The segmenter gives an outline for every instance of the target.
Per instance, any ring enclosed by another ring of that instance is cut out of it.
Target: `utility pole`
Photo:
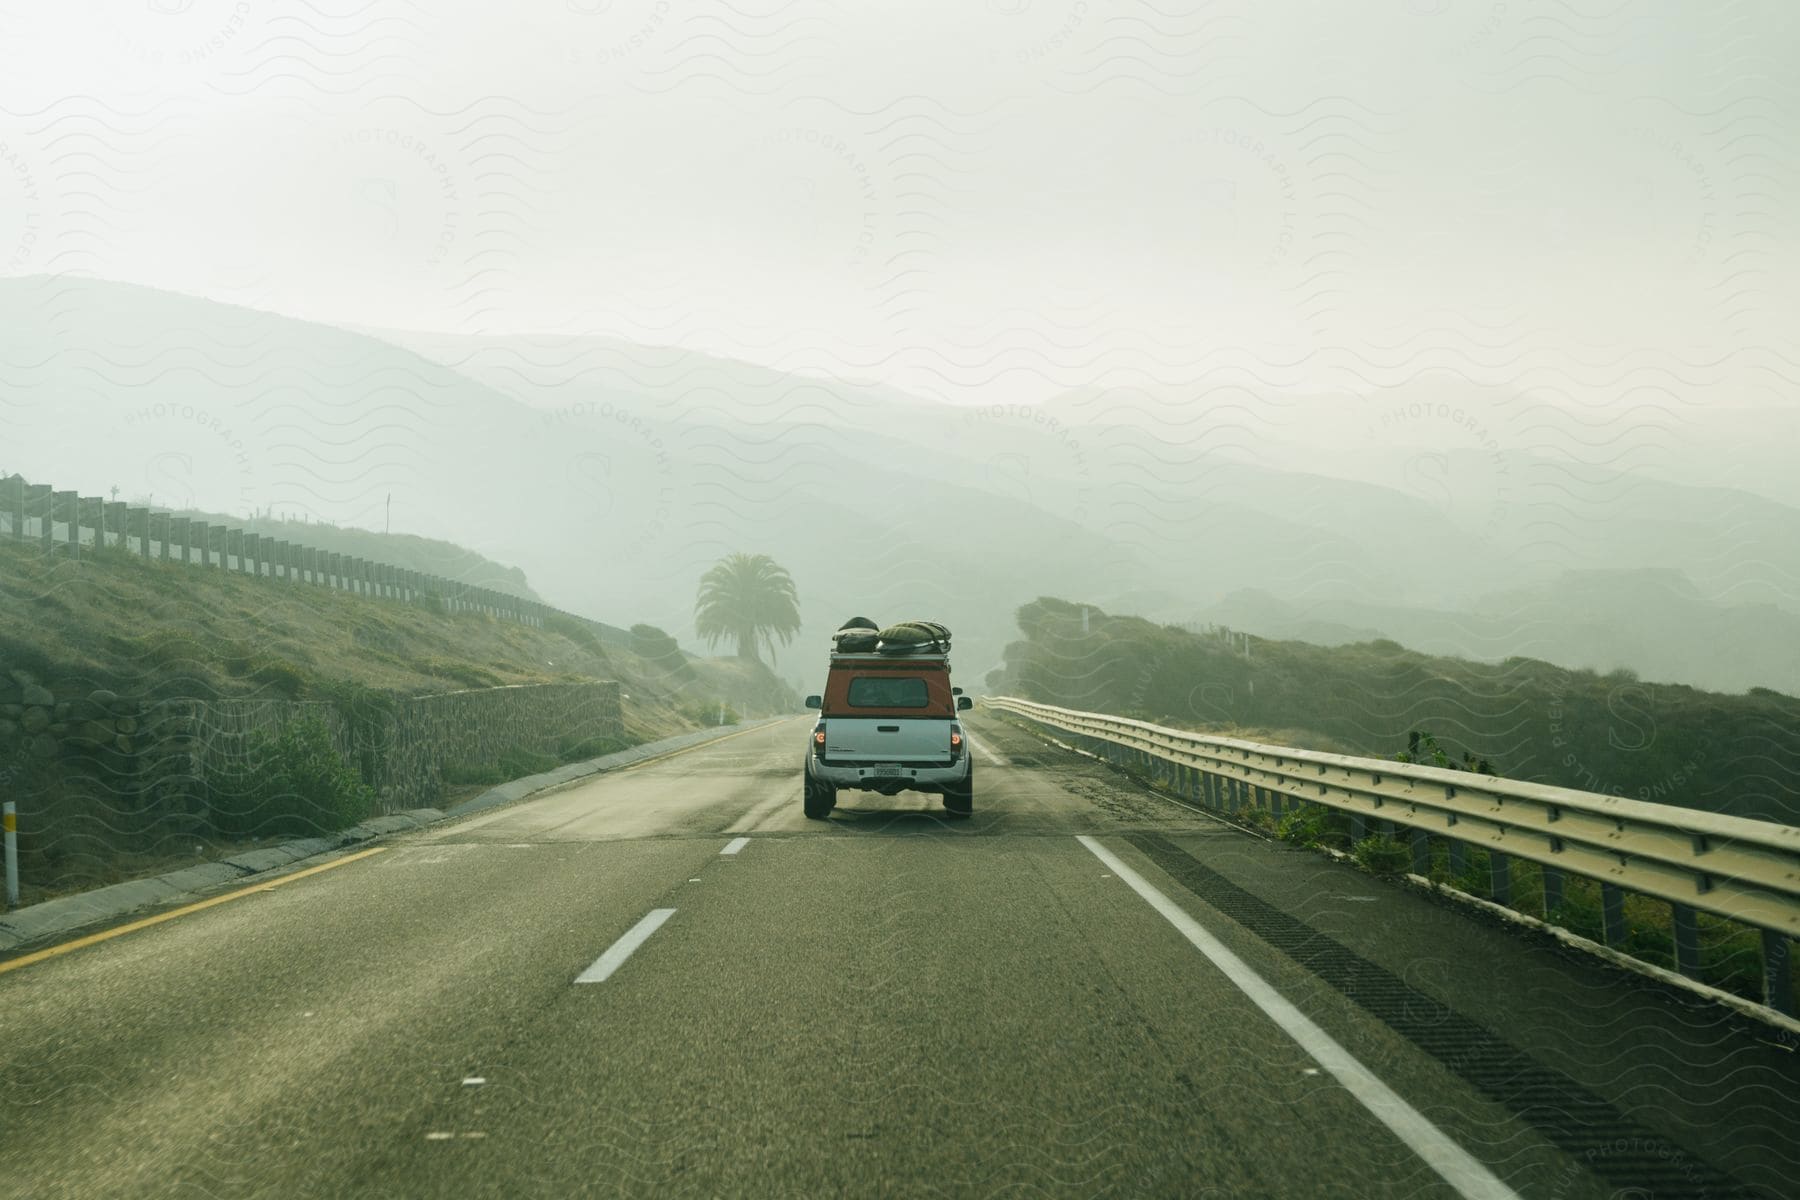
[[[388,493],[386,499],[386,516],[384,522],[384,534],[391,532],[391,493]]]

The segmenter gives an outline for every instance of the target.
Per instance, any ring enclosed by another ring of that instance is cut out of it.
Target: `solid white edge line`
[[[676,910],[671,907],[651,911],[606,950],[594,963],[574,980],[578,984],[603,982],[617,970]]]
[[[965,728],[964,735],[965,741],[983,754],[990,763],[996,766],[1005,767],[1010,765],[1009,760],[989,749],[982,743],[973,738]]]
[[[731,841],[720,851],[720,855],[737,855],[749,842],[750,838],[741,836]]]
[[[1289,1036],[1342,1084],[1347,1091],[1462,1196],[1472,1200],[1520,1200],[1520,1196],[1388,1087],[1188,914],[1113,854],[1087,835],[1077,835],[1077,840],[1155,909]]]

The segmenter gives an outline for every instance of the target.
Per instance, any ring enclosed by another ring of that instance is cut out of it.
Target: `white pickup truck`
[[[973,703],[951,686],[947,652],[902,653],[832,653],[824,695],[808,696],[807,706],[821,711],[812,731],[804,767],[803,803],[806,817],[823,820],[834,810],[839,789],[867,790],[890,796],[907,789],[941,795],[947,813],[962,818],[972,813],[972,761],[958,714]]]

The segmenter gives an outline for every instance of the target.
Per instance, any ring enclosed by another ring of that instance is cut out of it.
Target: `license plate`
[[[872,768],[872,775],[879,777],[897,777],[902,775],[902,768],[896,765],[882,765]]]

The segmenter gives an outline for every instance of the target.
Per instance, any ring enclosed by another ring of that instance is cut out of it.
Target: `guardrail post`
[[[1677,971],[1689,977],[1698,977],[1701,969],[1699,937],[1695,910],[1687,905],[1671,903],[1671,911]]]
[[[1602,913],[1604,937],[1605,942],[1609,947],[1620,948],[1626,944],[1628,933],[1624,912],[1624,891],[1615,885],[1602,882],[1601,887]]]
[[[1564,900],[1564,875],[1560,869],[1547,866],[1541,868],[1542,877],[1544,913],[1547,919],[1552,918],[1554,914],[1562,908]]]
[[[52,494],[55,500],[54,511],[63,518],[66,534],[65,545],[71,555],[79,555],[80,499],[77,492],[65,491]]]
[[[138,538],[139,557],[148,560],[151,556],[150,510],[146,509],[131,509],[126,513],[131,532]]]
[[[1761,934],[1764,971],[1764,1003],[1775,1011],[1791,1017],[1796,1015],[1792,982],[1789,937],[1783,932],[1764,929]]]
[[[52,524],[54,493],[51,485],[30,485],[27,490],[28,509],[38,517],[38,539],[44,552],[48,553],[53,549]]]
[[[1412,869],[1414,874],[1425,876],[1430,874],[1432,862],[1429,835],[1425,829],[1411,826],[1409,833],[1412,856]]]
[[[129,539],[132,533],[131,509],[128,503],[117,501],[103,502],[103,512],[105,513],[108,527],[116,536],[118,548],[122,551],[129,551]]]
[[[1353,813],[1350,817],[1350,839],[1352,846],[1364,840],[1367,835],[1367,821],[1363,815]]]
[[[9,908],[17,907],[19,900],[19,890],[17,860],[16,815],[15,802],[8,800],[0,804],[0,823],[4,832],[4,854],[6,901]]]
[[[78,497],[75,522],[71,529],[71,548],[78,556],[83,548],[80,532],[80,528],[92,528],[95,535],[93,546],[94,552],[104,548],[106,527],[104,501],[97,497]]]
[[[1490,889],[1493,902],[1505,906],[1511,906],[1510,872],[1510,861],[1507,856],[1496,851],[1490,851]]]
[[[1464,845],[1459,839],[1447,838],[1449,868],[1452,877],[1460,877],[1466,869],[1466,854]]]
[[[24,538],[24,524],[26,516],[25,491],[26,485],[23,477],[15,475],[8,480],[6,503],[10,521],[10,533],[13,540],[21,542]]]
[[[191,518],[171,516],[170,521],[171,536],[179,550],[179,561],[186,566],[190,561]]]

